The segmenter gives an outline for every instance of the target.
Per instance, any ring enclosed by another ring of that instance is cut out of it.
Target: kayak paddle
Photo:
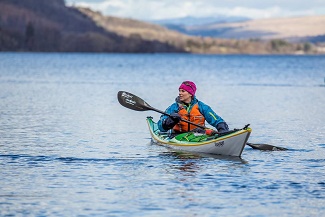
[[[124,91],[119,91],[117,95],[118,100],[121,105],[132,110],[139,111],[147,111],[151,110],[168,116],[172,116],[171,115],[167,113],[157,109],[151,106],[142,99],[139,97],[131,93]],[[287,150],[286,148],[278,147],[266,144],[261,144],[245,143],[254,149],[263,150],[273,151],[278,150]],[[184,119],[180,120],[190,124],[191,124],[205,130],[208,129],[207,127],[194,123]],[[220,135],[221,133],[215,132]]]
[[[150,105],[140,98],[133,94],[125,91],[119,91],[117,95],[119,103],[123,106],[130,109],[138,111],[146,111],[151,110],[171,117],[171,115],[155,108],[151,107]],[[201,128],[203,129],[207,129],[206,127],[202,126],[184,119],[181,119],[181,121],[183,121]]]
[[[263,144],[259,144],[247,143],[245,144],[253,148],[254,149],[269,151],[284,151],[289,149],[287,149],[282,147],[272,146],[274,145]]]

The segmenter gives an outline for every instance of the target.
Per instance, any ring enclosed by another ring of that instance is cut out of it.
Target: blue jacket
[[[195,104],[198,104],[199,110],[206,120],[211,126],[215,127],[220,123],[225,121],[212,110],[209,106],[204,103],[200,101],[194,96],[194,97],[189,105],[190,106],[187,106],[179,101],[179,97],[177,97],[174,103],[167,108],[165,112],[169,114],[176,113],[180,112],[179,111],[180,103],[186,110],[190,111]],[[166,131],[162,126],[162,122],[169,117],[165,115],[161,115],[160,119],[158,122],[158,126],[160,131],[162,132],[166,132]]]

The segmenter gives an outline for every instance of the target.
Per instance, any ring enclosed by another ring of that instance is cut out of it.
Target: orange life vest
[[[204,126],[205,122],[205,120],[204,116],[200,113],[199,109],[198,104],[195,104],[189,112],[182,106],[181,105],[178,113],[181,117],[183,119],[188,120],[199,125]],[[179,123],[174,126],[173,130],[176,132],[187,132],[197,128],[197,126],[181,121]]]

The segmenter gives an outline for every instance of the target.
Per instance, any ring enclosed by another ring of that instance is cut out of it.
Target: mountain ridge
[[[319,15],[317,16],[301,16],[281,18],[275,18],[247,20],[242,20],[238,22],[219,21],[217,22],[206,24],[202,23],[199,25],[188,25],[185,23],[179,23],[177,26],[172,23],[164,22],[163,25],[175,30],[177,30],[185,34],[196,36],[225,38],[232,39],[250,39],[252,38],[264,40],[281,39],[293,42],[315,42],[311,39],[322,36],[325,36],[325,16]]]
[[[252,19],[246,17],[232,16],[226,16],[218,15],[218,16],[198,17],[192,16],[188,16],[177,18],[162,19],[154,20],[144,20],[147,22],[156,24],[164,26],[168,25],[189,26],[199,26],[211,24],[220,23],[228,23],[246,21],[250,20]]]
[[[258,54],[277,53],[293,53],[300,54],[311,49],[312,45],[308,44],[291,44],[285,41],[278,39],[268,41],[264,41],[254,38],[246,40],[222,39],[223,38],[206,37],[194,36],[183,34],[175,30],[171,30],[164,26],[147,22],[130,19],[111,17],[113,16],[106,16],[99,12],[95,12],[88,8],[77,7],[80,11],[93,19],[97,24],[103,28],[121,35],[128,37],[137,35],[139,37],[148,40],[157,40],[161,42],[170,44],[177,47],[183,47],[187,52],[196,53],[245,53],[250,54],[254,53]],[[316,47],[316,53],[323,52],[322,47]],[[127,19],[128,25],[121,25],[121,22],[125,22]]]

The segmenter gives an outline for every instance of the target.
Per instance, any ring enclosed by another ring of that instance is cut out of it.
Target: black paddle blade
[[[288,149],[281,147],[274,146],[272,145],[264,144],[260,144],[246,143],[246,144],[254,149],[262,150],[267,151],[283,151],[288,150]]]
[[[119,91],[117,95],[118,100],[121,105],[127,108],[137,111],[144,111],[151,110],[151,106],[148,104],[143,100],[137,96],[131,93],[124,91]]]

